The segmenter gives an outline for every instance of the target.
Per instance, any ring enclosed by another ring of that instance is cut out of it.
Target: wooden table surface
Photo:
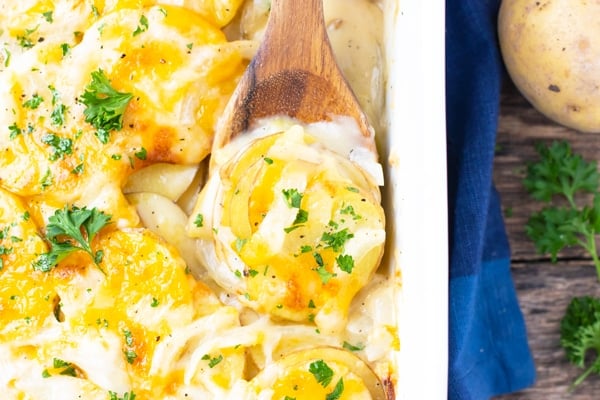
[[[532,242],[525,234],[524,227],[532,211],[539,207],[539,203],[532,201],[522,185],[526,164],[536,158],[534,144],[538,141],[550,141],[554,139],[565,139],[569,141],[574,151],[582,154],[585,159],[597,159],[600,154],[600,135],[583,134],[557,125],[536,111],[519,93],[507,78],[501,97],[501,110],[497,138],[497,146],[494,167],[494,182],[500,193],[512,252],[512,272],[520,303],[527,324],[529,343],[536,363],[537,379],[535,386],[518,393],[497,397],[496,400],[575,400],[600,399],[600,376],[591,376],[574,392],[568,392],[569,384],[583,371],[568,363],[559,342],[559,324],[566,307],[572,297],[587,294],[600,296],[600,288],[591,259],[578,249],[570,249],[560,254],[557,263],[552,263],[548,257],[537,254]]]

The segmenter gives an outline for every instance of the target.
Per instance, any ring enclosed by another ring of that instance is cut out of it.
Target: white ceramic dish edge
[[[387,260],[395,271],[400,271],[401,288],[397,297],[397,312],[401,350],[396,355],[398,374],[396,396],[398,400],[426,399],[431,400],[447,399],[448,335],[448,248],[445,103],[445,3],[441,0],[391,0],[386,3],[386,51],[388,63],[387,103],[388,107],[389,133],[384,143],[381,161],[386,172],[386,185],[383,191],[390,236]]]

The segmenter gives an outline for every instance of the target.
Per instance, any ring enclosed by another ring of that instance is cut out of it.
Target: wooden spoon
[[[354,94],[348,85],[339,68],[334,57],[325,26],[322,0],[272,0],[270,14],[263,40],[260,46],[233,94],[219,122],[214,143],[215,149],[221,148],[237,135],[250,128],[260,119],[273,116],[285,115],[306,123],[331,120],[334,116],[348,116],[354,118],[371,151],[377,153],[374,138],[374,133]]]

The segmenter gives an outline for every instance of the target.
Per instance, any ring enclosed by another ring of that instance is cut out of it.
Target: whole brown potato
[[[498,27],[500,46],[506,67],[515,85],[534,107],[551,119],[567,127],[586,132],[600,132],[600,0],[502,0],[498,18]]]

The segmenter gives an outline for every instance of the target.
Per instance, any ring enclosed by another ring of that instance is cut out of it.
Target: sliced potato
[[[177,203],[187,215],[191,215],[193,211],[195,205],[199,194],[206,181],[208,172],[208,159],[206,159],[200,163],[198,167],[194,177],[192,181],[185,192],[177,199]]]
[[[127,198],[135,207],[144,226],[162,237],[169,243],[176,247],[180,254],[192,271],[198,271],[202,268],[195,256],[195,240],[189,237],[186,232],[186,226],[188,222],[188,217],[182,209],[170,199],[157,193],[144,192],[127,194]]]
[[[122,191],[127,194],[132,193],[149,192],[159,194],[173,201],[177,201],[181,196],[188,189],[194,178],[198,169],[198,165],[185,165],[162,163],[156,163],[133,173],[128,179]]]
[[[361,399],[386,400],[387,396],[380,380],[364,361],[348,351],[331,347],[316,347],[311,349],[303,350],[289,354],[262,370],[250,383],[258,394],[266,389],[274,391],[273,398],[282,398],[292,394],[297,400],[318,398],[320,394],[328,398],[332,391],[344,392],[344,398]]]

